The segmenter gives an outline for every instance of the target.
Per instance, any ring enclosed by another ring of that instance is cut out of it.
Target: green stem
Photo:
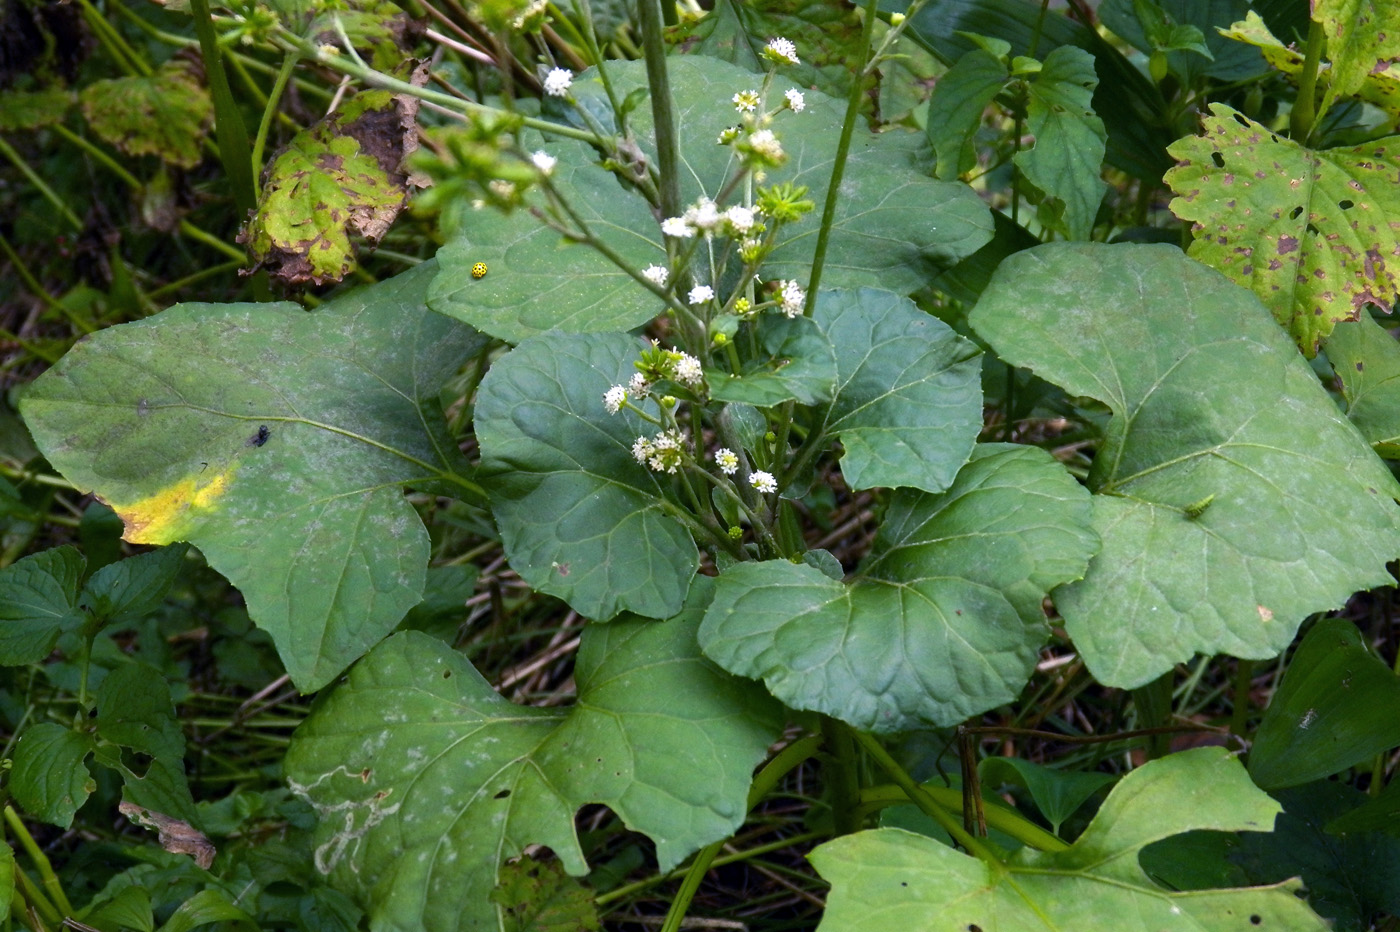
[[[23,157],[0,136],[0,155],[4,156],[17,167],[30,183],[59,213],[77,232],[84,228],[83,224],[62,200],[27,163]]]
[[[1247,737],[1246,733],[1250,709],[1250,692],[1254,668],[1253,661],[1241,658],[1237,660],[1235,675],[1232,689],[1233,699],[1230,731],[1242,739]]]
[[[1027,52],[1026,54],[1028,58],[1035,58],[1040,40],[1042,36],[1043,25],[1048,8],[1049,0],[1041,0],[1040,8],[1033,29]]]
[[[255,185],[262,172],[262,158],[271,124],[283,94],[300,57],[296,52],[288,52],[284,57],[282,65],[278,72],[264,110],[250,156],[250,165]]]
[[[98,10],[91,4],[90,0],[79,0],[86,21],[111,56],[121,69],[131,76],[150,76],[154,71],[126,42]]]
[[[141,182],[121,165],[110,155],[95,144],[60,124],[50,127],[71,144],[81,149],[91,157],[97,161],[135,192],[139,192],[143,187]]]
[[[824,782],[830,792],[835,829],[838,836],[855,833],[860,827],[860,785],[856,747],[851,728],[838,720],[824,716],[822,722],[822,732],[827,753],[823,766]]]
[[[627,137],[627,118],[617,97],[602,50],[598,44],[589,0],[573,0],[573,4],[581,29],[574,28],[574,22],[567,17],[559,16],[557,21],[563,26],[567,26],[587,52],[592,64],[596,68],[616,120],[619,135]]]
[[[845,114],[828,188],[813,258],[804,314],[809,317],[813,314],[820,284],[832,226],[840,196],[840,189],[863,93],[862,75],[858,73],[853,75]],[[861,40],[857,60],[864,62],[870,55],[874,25],[878,8],[878,0],[866,0]]]
[[[1306,144],[1321,115],[1316,112],[1316,86],[1322,53],[1325,43],[1325,34],[1322,24],[1315,20],[1310,20],[1305,59],[1299,78],[1299,89],[1290,117],[1290,132],[1293,139],[1301,145]]]
[[[5,805],[3,814],[5,821],[39,872],[44,888],[62,914],[55,917],[53,921],[57,922],[65,915],[73,915],[74,911],[53,870],[50,861],[37,844],[11,805]],[[22,875],[23,871],[16,871],[16,877]]]
[[[247,256],[240,250],[226,243],[218,238],[183,219],[179,227],[181,232],[223,253],[233,259],[237,259],[241,264],[247,261]]]
[[[257,194],[251,170],[251,156],[246,129],[240,112],[231,92],[221,58],[221,53],[210,12],[208,0],[190,0],[190,8],[204,63],[207,83],[213,99],[215,114],[215,130],[222,162],[232,188],[233,199],[241,216],[246,216],[256,208]]]
[[[894,759],[875,738],[858,731],[853,731],[854,738],[888,774],[918,808],[940,825],[953,839],[969,853],[999,870],[1003,867],[986,843],[974,837],[965,830],[960,821],[946,808],[937,802],[929,791],[920,785]]]
[[[641,22],[645,61],[654,122],[658,164],[660,206],[663,217],[675,217],[681,214],[678,141],[676,134],[672,97],[670,93],[666,51],[662,34],[662,13],[660,0],[637,0],[638,15]]]
[[[993,803],[984,805],[987,825],[1037,850],[1062,851],[1069,848],[1069,844],[1010,809]],[[912,802],[906,792],[897,785],[885,785],[863,789],[860,796],[862,812],[871,812],[891,806]],[[960,809],[962,805],[962,793],[958,788],[924,785],[923,789],[942,807],[950,811]]]

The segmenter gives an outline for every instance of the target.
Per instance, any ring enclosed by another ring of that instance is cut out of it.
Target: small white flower
[[[805,107],[805,101],[802,93],[794,89],[788,89],[784,95],[790,109],[796,112],[802,112]]]
[[[635,372],[632,376],[629,382],[628,389],[634,397],[640,397],[646,394],[651,384],[646,379],[641,372]]]
[[[722,130],[717,139],[717,144],[723,145],[727,145],[734,142],[738,138],[740,131],[740,127],[736,125]]]
[[[804,291],[796,280],[785,280],[780,282],[779,297],[781,308],[787,317],[792,318],[801,314],[804,308],[806,296]]]
[[[632,454],[635,460],[640,464],[646,464],[652,453],[652,445],[650,440],[643,436],[637,437],[632,446]]]
[[[759,96],[756,90],[748,90],[737,93],[733,96],[732,101],[738,111],[747,113],[755,111],[759,102]]]
[[[675,474],[682,460],[681,449],[681,438],[677,432],[671,431],[656,436],[650,443],[651,449],[648,465],[654,471]]]
[[[557,163],[557,159],[543,150],[538,150],[532,154],[531,160],[534,165],[543,175],[547,176],[551,175]]]
[[[696,204],[687,209],[684,218],[693,228],[708,234],[720,223],[722,218],[714,201],[706,197],[702,197]]]
[[[684,217],[672,217],[662,221],[661,228],[664,235],[679,238],[688,238],[695,235],[695,230]]]
[[[768,57],[779,63],[795,65],[800,63],[794,43],[784,37],[778,37],[769,41],[764,50]]]
[[[547,74],[543,83],[543,89],[548,96],[562,97],[566,95],[574,77],[573,73],[567,69],[561,68],[553,68]]]
[[[701,364],[697,358],[685,353],[680,353],[674,367],[674,377],[678,382],[691,387],[698,386],[703,380],[703,370]]]
[[[659,287],[664,287],[668,281],[669,273],[667,268],[653,263],[642,271],[643,277],[654,284]]]
[[[707,285],[697,285],[690,290],[688,297],[689,304],[694,305],[702,304],[714,298],[714,292],[713,288]]]
[[[727,475],[733,475],[738,469],[738,457],[733,451],[727,448],[721,448],[714,453],[714,461],[723,473]]]
[[[737,237],[741,237],[753,227],[756,218],[753,210],[749,208],[735,205],[725,211],[724,218],[729,227],[731,233]]]
[[[747,146],[754,152],[774,164],[779,164],[786,158],[780,142],[772,131],[767,129],[761,129],[753,133],[748,137]]]
[[[498,197],[505,199],[509,199],[513,197],[516,191],[516,187],[514,183],[500,179],[494,179],[488,183],[489,190]]]
[[[627,391],[622,385],[615,385],[608,389],[604,396],[604,402],[606,410],[610,414],[616,414],[620,409],[627,396]]]
[[[319,59],[323,60],[335,57],[339,55],[341,51],[339,47],[329,43],[317,46],[317,55]]]
[[[776,480],[772,474],[766,471],[753,471],[749,477],[749,481],[752,487],[761,493],[774,493],[777,489]]]
[[[514,29],[519,30],[524,28],[527,21],[541,15],[546,11],[547,5],[547,0],[532,0],[522,13],[513,20],[511,25]]]

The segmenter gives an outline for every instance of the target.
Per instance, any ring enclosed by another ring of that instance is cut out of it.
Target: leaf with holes
[[[1400,171],[1400,137],[1388,137],[1347,149],[1311,150],[1278,136],[1223,104],[1211,104],[1212,115],[1203,120],[1205,136],[1181,138],[1168,149],[1180,162],[1164,178],[1177,196],[1169,205],[1176,215],[1195,224],[1189,254],[1253,290],[1310,357],[1339,321],[1355,320],[1369,302],[1387,311],[1400,296],[1400,189],[1393,180]]]
[[[1326,34],[1327,55],[1331,62],[1331,79],[1322,106],[1329,107],[1337,97],[1355,93],[1378,66],[1400,56],[1400,7],[1391,0],[1315,0],[1311,14]]]
[[[1400,554],[1400,485],[1326,394],[1312,371],[1252,294],[1165,245],[1048,244],[1018,254],[1003,262],[969,321],[1009,364],[1026,367],[1074,395],[1099,399],[1112,410],[1089,480],[1094,496],[1094,524],[1104,543],[1083,579],[1052,594],[1076,646],[1096,678],[1107,685],[1136,688],[1199,653],[1266,659],[1285,649],[1305,615],[1342,605],[1356,590],[1392,582],[1386,563]]]
[[[728,836],[743,823],[751,774],[782,726],[782,712],[758,685],[731,678],[700,656],[694,635],[711,583],[702,577],[685,612],[664,622],[633,618],[586,627],[575,667],[579,699],[571,710],[523,708],[498,695],[464,658],[441,642],[414,632],[396,634],[352,669],[345,683],[329,693],[295,734],[284,765],[290,786],[318,812],[316,863],[334,885],[363,898],[373,929],[421,932],[510,929],[502,897],[494,896],[503,862],[535,844],[548,845],[571,875],[588,870],[574,830],[574,812],[587,802],[609,805],[628,827],[652,837],[663,872],[706,843]]]
[[[437,393],[466,357],[483,347],[483,336],[424,307],[424,291],[435,270],[431,261],[392,280],[346,293],[309,315],[293,304],[180,305],[146,320],[109,328],[80,343],[29,388],[20,406],[36,441],[50,461],[76,485],[99,495],[125,520],[127,541],[149,544],[189,541],[244,594],[252,619],[271,634],[291,678],[303,691],[320,687],[391,630],[421,595],[430,542],[402,486],[445,482],[470,491],[469,468],[445,428]]]
[[[1251,783],[1237,760],[1222,748],[1190,750],[1150,762],[1121,779],[1083,834],[1066,850],[1052,853],[1023,848],[995,867],[935,840],[896,829],[859,832],[822,845],[809,858],[832,887],[819,932],[882,932],[893,929],[947,932],[1105,928],[1105,917],[1120,917],[1115,927],[1170,932],[1253,932],[1262,928],[1292,932],[1325,932],[1330,926],[1300,899],[1301,885],[1296,879],[1271,886],[1181,891],[1158,884],[1139,864],[1139,853],[1150,843],[1193,830],[1265,832],[1282,808]]]

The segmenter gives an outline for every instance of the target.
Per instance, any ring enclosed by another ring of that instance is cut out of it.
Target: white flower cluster
[[[561,97],[566,95],[572,83],[574,75],[567,69],[557,67],[550,70],[543,81],[543,89],[548,96]]]
[[[545,176],[551,175],[557,163],[557,158],[542,150],[538,150],[531,155],[531,161],[536,168]]]
[[[758,491],[766,494],[776,492],[777,488],[776,479],[770,472],[760,470],[750,473],[749,480],[751,486]]]
[[[804,309],[806,298],[805,291],[796,280],[781,280],[779,284],[778,295],[781,309],[788,318],[793,318],[802,314]]]
[[[676,474],[683,460],[683,450],[684,436],[678,431],[673,430],[663,432],[650,439],[642,436],[637,437],[632,446],[632,455],[637,462],[647,466],[654,471]]]
[[[758,208],[739,205],[734,205],[722,211],[711,198],[703,197],[686,209],[682,216],[663,219],[661,226],[663,234],[674,238],[687,239],[699,234],[709,237],[721,234],[737,239],[741,238],[753,231],[758,222]]]
[[[737,455],[731,450],[727,448],[719,448],[714,454],[714,461],[721,471],[726,475],[732,475],[737,472],[739,464]]]
[[[627,389],[620,385],[613,385],[604,393],[604,404],[605,408],[610,415],[616,414],[620,410],[622,405],[627,400]]]
[[[784,37],[776,37],[768,42],[763,51],[764,56],[780,64],[796,65],[800,63],[794,43]]]
[[[667,268],[653,263],[642,271],[642,276],[660,288],[665,286],[669,278],[669,272]]]

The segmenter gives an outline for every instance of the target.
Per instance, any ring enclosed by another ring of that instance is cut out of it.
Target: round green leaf
[[[1271,827],[1280,807],[1250,783],[1238,761],[1222,749],[1205,747],[1150,762],[1122,779],[1087,829],[1067,851],[1051,853],[1022,848],[999,869],[932,839],[891,828],[861,832],[829,842],[812,853],[811,861],[833,886],[819,930],[846,932],[886,932],[892,929],[917,929],[923,932],[966,932],[970,930],[1084,930],[1111,927],[1158,932],[1252,932],[1259,929],[1322,932],[1330,927],[1300,899],[1297,879],[1266,887],[1180,891],[1158,885],[1140,867],[1138,855],[1145,844],[1194,829],[1261,832]]]
[[[498,695],[464,658],[440,642],[414,632],[396,634],[368,656],[297,731],[284,765],[293,791],[318,811],[316,862],[336,886],[363,898],[375,930],[509,929],[492,897],[501,863],[532,844],[547,844],[575,876],[588,869],[574,833],[574,812],[585,803],[606,803],[632,829],[653,837],[662,870],[668,870],[695,849],[734,832],[744,820],[750,776],[781,726],[781,713],[759,687],[729,678],[700,656],[694,634],[710,584],[697,585],[696,604],[666,623],[633,618],[585,629],[577,663],[578,701],[569,711],[520,708]]]
[[[896,492],[869,561],[851,585],[831,579],[814,567],[781,561],[737,564],[723,573],[699,637],[706,654],[732,673],[763,680],[773,694],[791,706],[823,712],[865,730],[896,732],[933,724],[949,725],[1014,698],[1029,676],[1048,631],[1040,603],[1047,589],[1081,575],[1094,547],[1087,494],[1050,456],[1035,448],[992,445],[979,448],[946,493]]]
[[[910,300],[888,292],[865,288],[854,291],[821,291],[814,317],[837,354],[837,395],[827,412],[824,429],[840,438],[843,448],[841,467],[844,480],[851,488],[912,487],[935,493],[947,488],[969,456],[982,424],[979,349],[939,320],[919,310]]]
[[[189,540],[244,594],[253,621],[270,633],[292,679],[303,691],[321,687],[392,629],[421,595],[429,542],[417,514],[402,494],[402,486],[462,477],[470,470],[445,428],[437,392],[484,339],[472,330],[427,310],[422,300],[434,266],[429,262],[409,273],[336,299],[310,315],[292,304],[177,306],[151,319],[106,329],[79,344],[29,388],[20,407],[44,455],[77,487],[97,493],[123,517],[129,542],[155,544]]]
[[[608,415],[602,397],[611,385],[628,383],[641,344],[622,334],[552,334],[526,340],[495,363],[482,381],[474,412],[482,458],[479,476],[491,492],[494,512],[510,566],[534,588],[561,597],[583,616],[604,621],[625,610],[652,617],[666,617],[679,611],[698,565],[698,550],[672,498],[671,477],[651,471],[635,461],[630,448],[639,435],[652,436],[657,430],[629,411]]]
[[[1058,589],[1054,597],[1078,648],[1095,677],[1107,684],[1130,688],[1149,682],[1198,651],[1266,659],[1287,646],[1303,616],[1342,604],[1355,590],[1391,582],[1385,563],[1400,553],[1400,512],[1393,501],[1400,487],[1320,386],[1313,372],[1253,295],[1168,246],[1053,244],[1018,254],[1003,263],[970,319],[975,329],[1011,364],[1027,367],[1071,393],[1100,399],[1114,411],[1093,467],[1094,523],[1104,543],[1083,581]]]

